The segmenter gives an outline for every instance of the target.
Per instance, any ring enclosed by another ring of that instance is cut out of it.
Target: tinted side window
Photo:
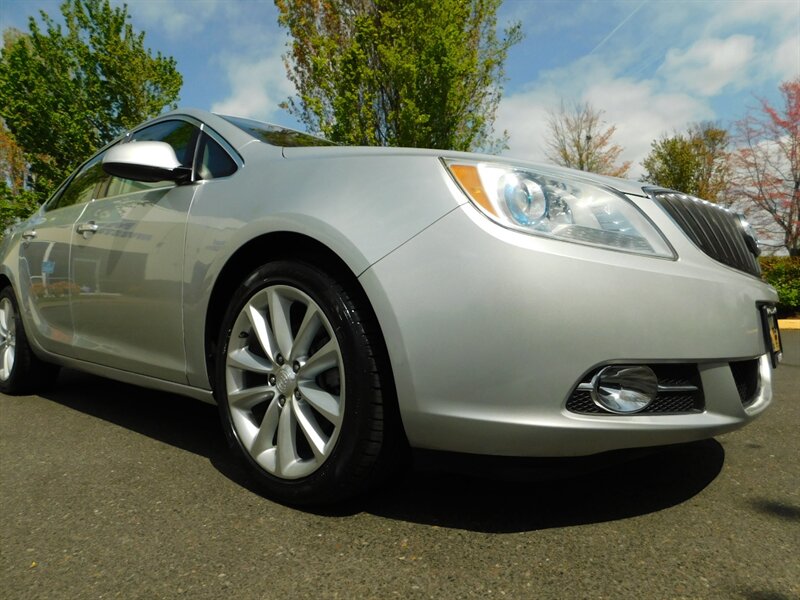
[[[161,141],[169,143],[173,148],[177,158],[183,166],[191,167],[193,155],[193,151],[199,130],[198,128],[188,122],[175,120],[161,122],[141,130],[131,135],[129,143],[137,141]]]
[[[200,142],[198,153],[198,164],[197,171],[199,179],[209,179],[228,176],[234,173],[237,167],[235,162],[221,146],[207,134],[203,133]]]
[[[138,141],[162,141],[170,144],[175,152],[177,158],[183,166],[191,167],[194,148],[200,130],[189,122],[175,120],[158,123],[132,134],[128,140],[121,143],[134,143]],[[108,184],[98,197],[111,197],[146,190],[167,187],[175,184],[166,181],[156,182],[141,182],[115,177],[111,177]]]
[[[95,191],[99,183],[106,181],[109,177],[101,168],[102,155],[98,155],[89,161],[73,179],[64,191],[47,210],[65,207],[90,201],[95,197]]]

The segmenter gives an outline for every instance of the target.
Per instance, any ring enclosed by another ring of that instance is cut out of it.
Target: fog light
[[[655,374],[648,366],[610,366],[603,369],[593,378],[592,383],[591,397],[595,404],[601,408],[616,414],[629,414],[642,411],[656,398],[658,390],[658,380]]]

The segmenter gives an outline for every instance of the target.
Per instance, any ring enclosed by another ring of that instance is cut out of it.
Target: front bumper
[[[755,278],[720,265],[680,238],[676,239],[679,260],[665,260],[582,246],[510,231],[493,224],[468,203],[455,210],[367,270],[360,278],[382,326],[392,363],[402,418],[408,439],[413,447],[459,452],[513,456],[578,456],[619,449],[701,440],[742,426],[766,408],[771,398],[771,378],[758,305],[777,301],[775,291]],[[615,416],[576,414],[566,409],[567,399],[583,376],[599,365],[610,364],[690,363],[698,365],[705,401],[702,413]],[[728,363],[757,358],[760,374],[756,400],[744,407]],[[672,240],[681,234],[656,210],[650,215]]]

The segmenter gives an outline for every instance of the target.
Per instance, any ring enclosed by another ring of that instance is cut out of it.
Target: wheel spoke
[[[0,379],[4,381],[10,379],[15,361],[15,323],[14,308],[11,302],[8,298],[3,298],[0,302]]]
[[[340,399],[332,394],[322,389],[311,381],[302,383],[298,386],[303,396],[308,403],[331,423],[338,426],[341,421]]]
[[[271,331],[270,330],[264,314],[249,302],[246,308],[248,318],[252,327],[255,332],[260,345],[269,360],[274,363],[278,348]]]
[[[6,352],[7,366],[7,375],[11,376],[10,375],[14,365],[15,361],[15,345],[9,345]]]
[[[322,325],[318,311],[313,305],[309,304],[306,309],[306,313],[295,337],[293,345],[291,358],[294,359],[306,356],[308,354],[309,348],[314,338]]]
[[[305,379],[310,379],[338,365],[340,360],[339,347],[335,340],[331,339],[314,353],[301,368],[297,375]]]
[[[0,379],[6,380],[10,377],[12,366],[13,368],[14,348],[11,346],[4,346],[0,351],[2,354],[0,357]]]
[[[10,303],[7,299],[3,299],[0,303],[0,339],[5,339],[9,335],[10,331],[9,323],[11,319],[11,308]]]
[[[325,458],[325,447],[326,441],[324,432],[320,429],[315,417],[307,404],[305,406],[293,399],[292,401],[293,409],[301,431],[308,442],[317,460]]]
[[[291,355],[293,337],[291,332],[290,315],[290,311],[291,301],[278,292],[275,288],[270,288],[267,295],[273,332],[278,349],[286,359]]]
[[[290,403],[284,407],[280,414],[277,435],[277,462],[276,466],[277,474],[286,477],[291,477],[291,467],[296,463],[299,458],[296,452],[296,423]]]
[[[273,400],[268,407],[258,431],[249,449],[251,455],[256,458],[264,452],[272,448],[275,432],[278,427],[280,415],[280,409],[278,403]]]
[[[254,354],[245,348],[231,350],[228,354],[227,365],[236,369],[258,373],[270,373],[273,371],[271,362]]]
[[[228,392],[228,399],[232,408],[244,410],[249,410],[261,402],[270,399],[270,397],[275,395],[275,388],[272,386],[256,386],[258,387],[247,388]]]

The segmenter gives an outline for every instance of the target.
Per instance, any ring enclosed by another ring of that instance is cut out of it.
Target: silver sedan
[[[772,371],[780,360],[780,336],[774,316],[775,291],[759,279],[757,240],[737,215],[696,198],[632,182],[497,157],[441,151],[339,147],[312,136],[255,121],[188,110],[170,113],[135,128],[84,163],[29,220],[8,230],[0,246],[0,392],[24,394],[53,382],[60,365],[217,404],[229,441],[271,498],[298,504],[332,502],[357,493],[390,475],[408,448],[503,456],[576,456],[701,439],[742,427],[770,404]]]

